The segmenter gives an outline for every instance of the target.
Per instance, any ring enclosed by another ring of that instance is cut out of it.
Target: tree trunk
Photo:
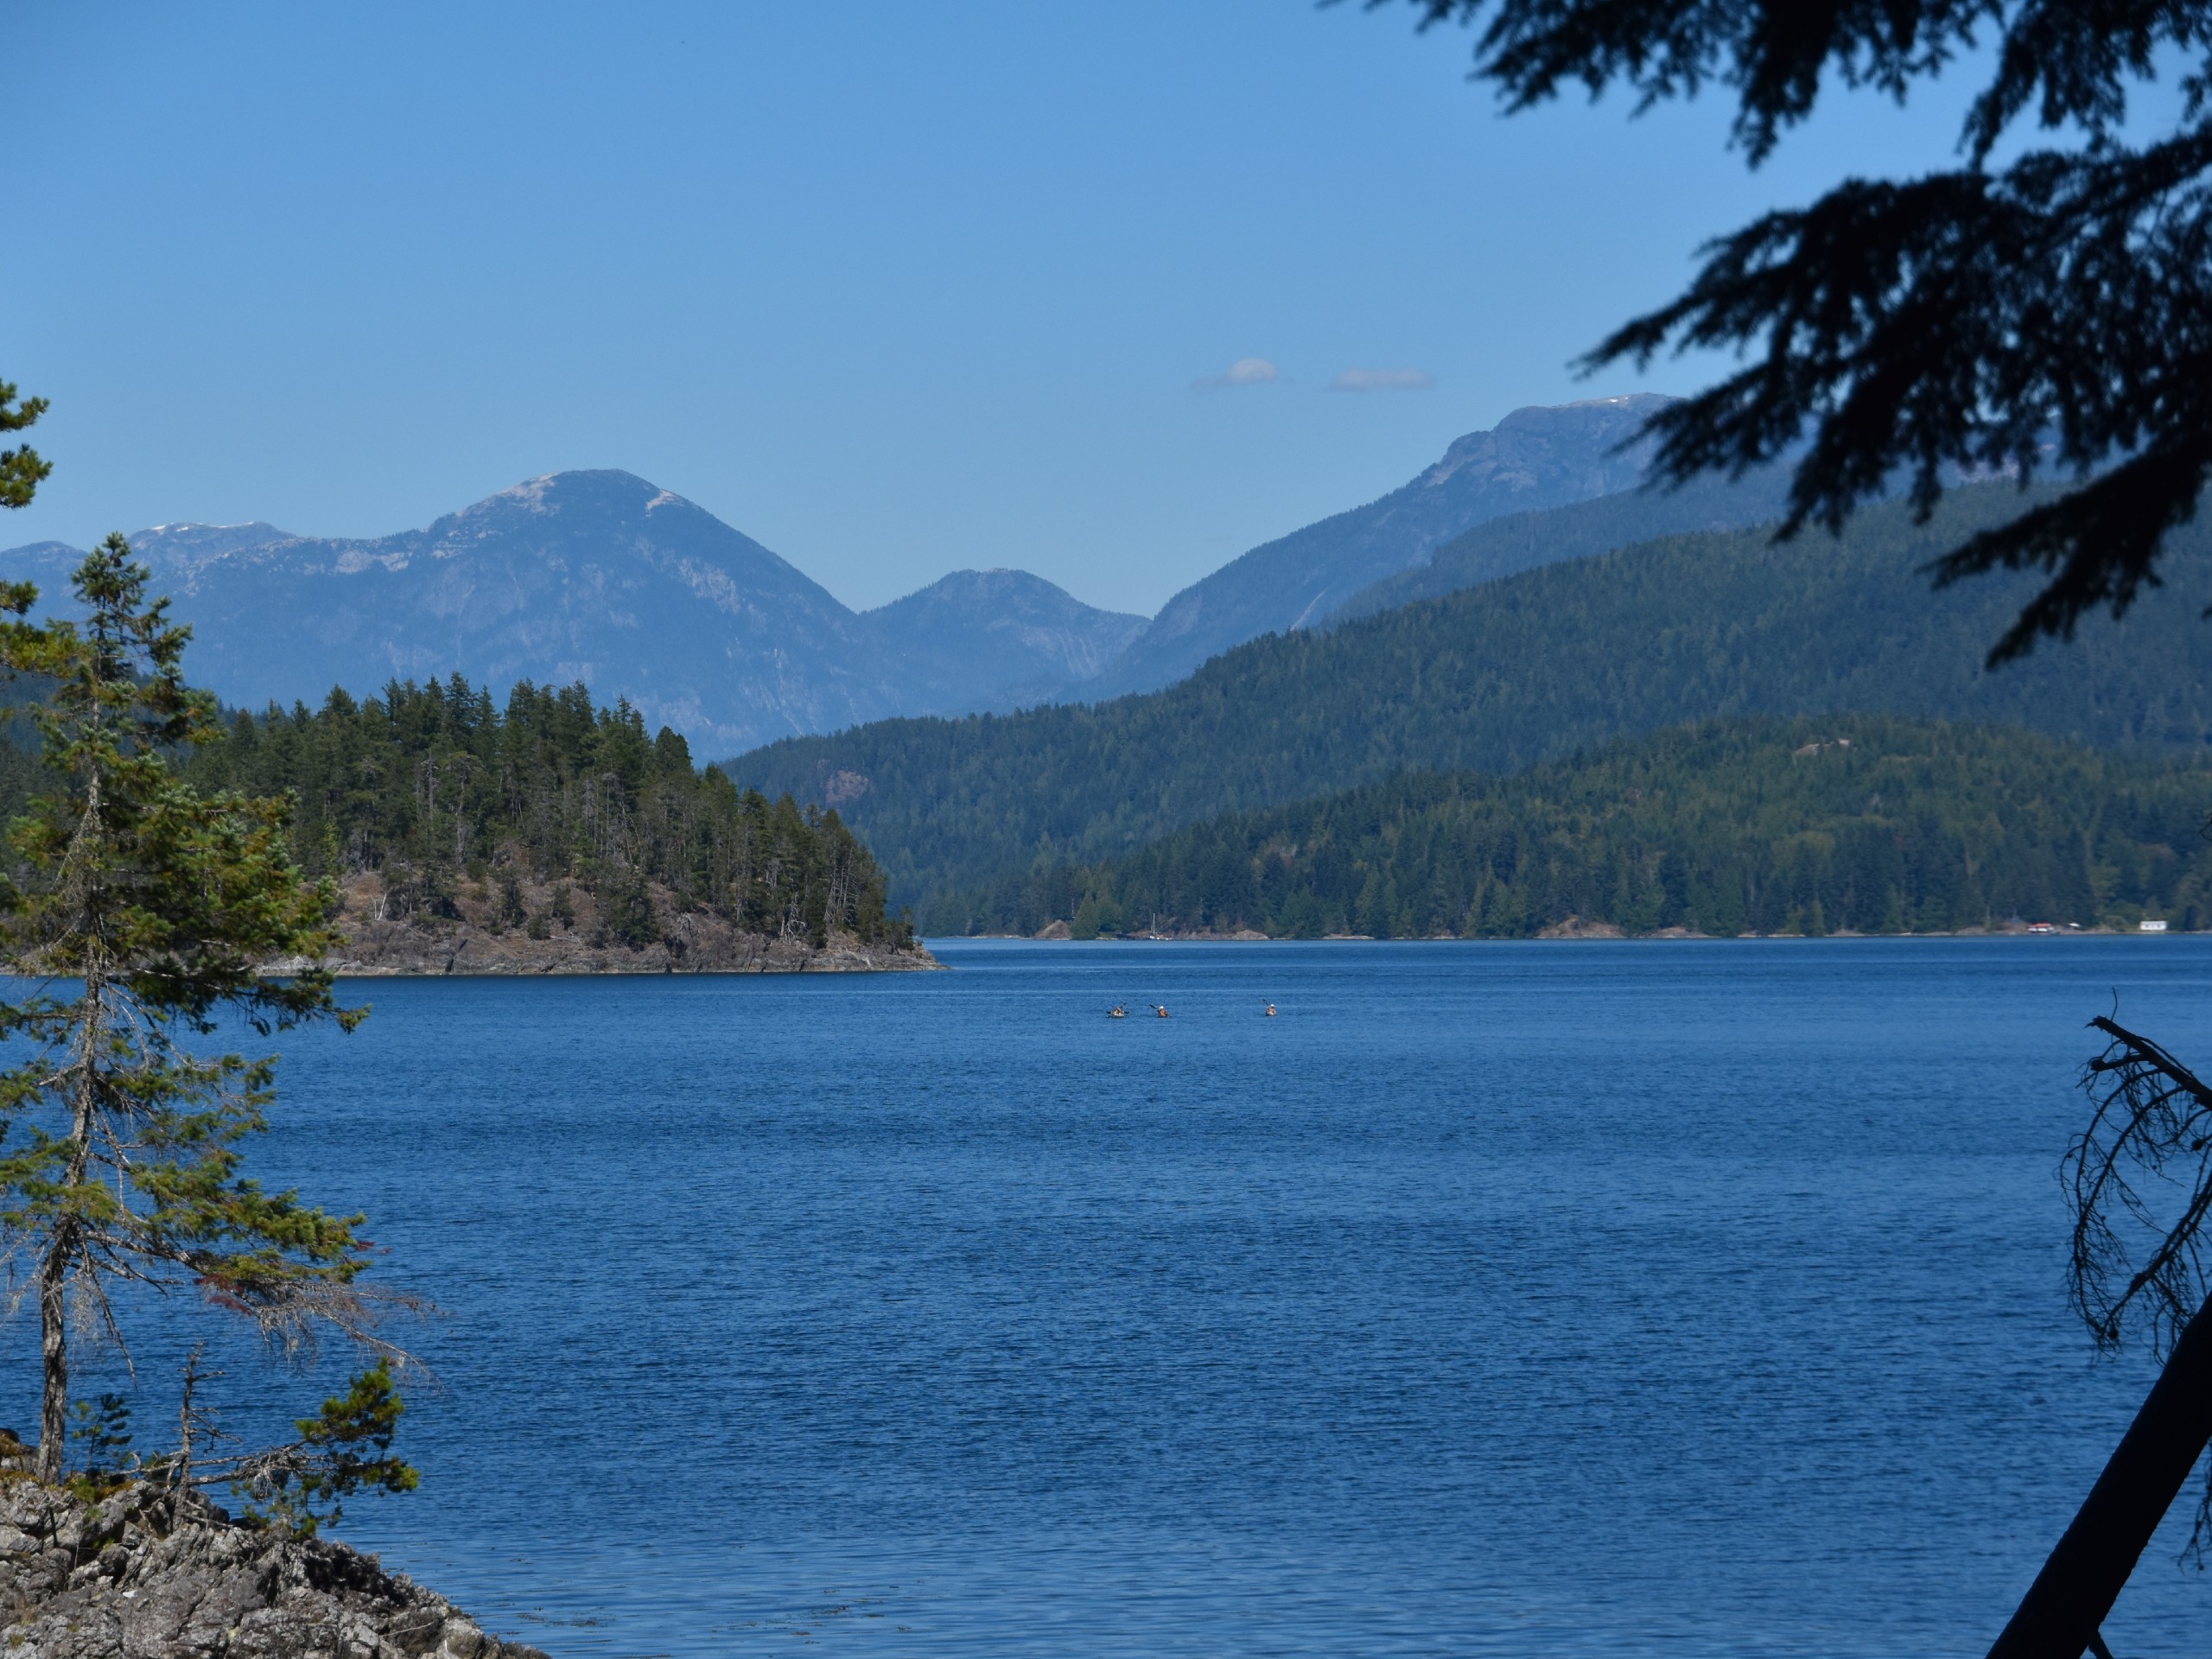
[[[68,1370],[67,1344],[67,1287],[68,1262],[73,1249],[73,1224],[67,1218],[59,1224],[41,1267],[39,1287],[43,1380],[41,1426],[35,1474],[42,1481],[57,1484],[65,1470],[67,1450]]]
[[[67,1288],[70,1268],[78,1254],[83,1223],[76,1212],[66,1210],[56,1220],[39,1274],[43,1376],[41,1431],[36,1473],[42,1481],[59,1482],[66,1465],[69,1369],[67,1343]],[[96,969],[86,977],[86,1018],[83,1030],[72,1134],[72,1152],[65,1179],[65,1192],[72,1193],[84,1183],[91,1152],[95,1116],[98,1047],[104,1033],[105,976]]]
[[[43,1380],[40,1443],[36,1465],[38,1478],[58,1483],[66,1467],[69,1370],[67,1342],[67,1292],[70,1270],[79,1254],[84,1222],[77,1211],[67,1207],[56,1219],[39,1276]],[[106,974],[104,962],[96,956],[86,964],[73,1105],[70,1156],[64,1183],[64,1192],[73,1198],[86,1179],[97,1121],[100,1053],[105,1037]],[[100,804],[100,777],[95,772],[88,787],[87,823],[98,825]],[[88,911],[97,906],[96,891],[87,900]]]
[[[2212,1437],[2212,1296],[2188,1325],[2135,1420],[1989,1655],[1989,1659],[2079,1659],[2088,1650],[2142,1552]]]

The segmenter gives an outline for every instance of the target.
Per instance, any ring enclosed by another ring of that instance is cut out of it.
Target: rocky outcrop
[[[633,949],[607,936],[588,890],[577,884],[567,896],[570,915],[533,938],[526,926],[497,922],[491,894],[480,882],[464,882],[448,915],[414,913],[395,920],[386,913],[392,906],[380,877],[371,874],[351,878],[344,886],[338,928],[348,937],[326,963],[343,976],[376,976],[711,973],[871,972],[942,969],[943,964],[918,943],[902,949],[835,933],[819,948],[802,938],[774,937],[741,930],[708,912],[679,912],[666,889],[652,890],[659,936]],[[527,909],[542,912],[552,904],[552,887],[531,882],[523,888]],[[307,963],[289,959],[267,964],[270,973],[296,972]]]
[[[372,922],[350,925],[348,943],[327,960],[338,974],[347,976],[580,975],[598,974],[866,972],[938,969],[944,965],[919,944],[900,951],[835,935],[818,950],[802,938],[775,938],[736,931],[710,917],[688,916],[676,918],[663,938],[633,950],[572,931],[535,940],[517,929],[494,934],[463,923]],[[276,964],[279,971],[299,964]]]
[[[0,1650],[12,1659],[546,1659],[538,1650],[491,1637],[445,1599],[340,1543],[238,1525],[206,1500],[133,1484],[95,1503],[10,1471],[0,1476]]]
[[[1555,940],[1619,939],[1626,937],[1624,931],[1618,925],[1606,922],[1585,918],[1578,915],[1539,929],[1536,936],[1539,939]]]

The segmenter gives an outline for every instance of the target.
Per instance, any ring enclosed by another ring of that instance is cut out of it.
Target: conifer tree
[[[111,1285],[192,1290],[289,1345],[328,1325],[386,1354],[374,1317],[394,1300],[355,1283],[369,1258],[358,1217],[339,1217],[243,1175],[241,1143],[264,1128],[275,1060],[194,1051],[227,1017],[261,1034],[325,1018],[351,1030],[364,1013],[338,1008],[327,969],[265,978],[261,965],[283,957],[317,960],[330,945],[334,887],[308,884],[292,861],[286,800],[196,791],[175,777],[171,759],[218,734],[209,699],[186,688],[180,664],[189,631],[171,622],[124,538],[112,535],[73,575],[86,621],[25,621],[37,594],[29,583],[0,584],[0,667],[52,682],[51,699],[35,713],[54,787],[8,832],[13,867],[0,875],[0,944],[10,969],[35,988],[0,1005],[0,1036],[14,1065],[0,1075],[0,1246],[17,1294],[35,1294],[41,1338],[43,1391],[37,1474],[53,1481],[64,1467],[72,1333],[121,1334]]]
[[[30,505],[39,482],[49,474],[52,467],[27,444],[0,450],[0,507],[20,508]],[[17,386],[0,379],[0,433],[19,432],[34,425],[48,406],[45,400],[35,397],[17,401]]]

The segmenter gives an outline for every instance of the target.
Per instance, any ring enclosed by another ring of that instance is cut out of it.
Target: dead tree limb
[[[2098,1632],[2144,1550],[2212,1437],[2212,1315],[2202,1311],[2189,1325],[2130,1428],[1990,1653],[1990,1659],[2078,1659],[2099,1640]]]
[[[2145,1325],[2152,1347],[2165,1359],[2160,1376],[2095,1484],[1989,1654],[1991,1659],[2077,1659],[2102,1647],[2100,1629],[2148,1543],[2212,1440],[2212,1297],[2200,1234],[2212,1202],[2212,1089],[2158,1044],[2103,1017],[2091,1023],[2109,1039],[2107,1049],[2086,1066],[2082,1082],[2094,1105],[2090,1123],[2069,1147],[2063,1170],[2075,1216],[2069,1268],[2070,1296],[2101,1349],[2115,1350],[2129,1330]],[[2201,1502],[2190,1548],[2201,1554],[2211,1535],[2212,1503]]]

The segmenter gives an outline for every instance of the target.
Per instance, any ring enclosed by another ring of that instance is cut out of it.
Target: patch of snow
[[[546,513],[553,510],[546,505],[545,498],[556,475],[549,474],[532,478],[492,496],[482,505],[487,506],[495,502],[515,502],[536,512]]]

